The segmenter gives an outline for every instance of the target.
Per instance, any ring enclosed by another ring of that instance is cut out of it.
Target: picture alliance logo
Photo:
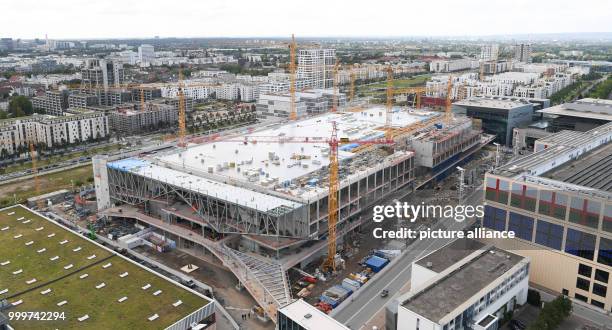
[[[462,222],[468,219],[476,217],[480,218],[484,216],[484,205],[426,205],[423,203],[415,205],[406,202],[402,203],[399,202],[394,205],[376,205],[373,209],[373,221],[379,223],[386,219],[405,219],[414,222],[420,219],[434,218],[439,219],[446,219],[451,218],[458,222]]]

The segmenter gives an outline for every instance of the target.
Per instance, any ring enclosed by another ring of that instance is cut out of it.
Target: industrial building
[[[338,136],[344,142],[339,148],[339,184],[337,238],[340,245],[344,236],[359,227],[364,221],[360,215],[362,211],[398,189],[414,189],[415,152],[411,150],[410,143],[421,138],[438,147],[429,149],[433,158],[446,149],[454,151],[443,153],[446,157],[462,159],[453,153],[459,149],[465,158],[490,141],[471,134],[465,118],[451,119],[449,123],[438,112],[404,109],[393,109],[391,120],[395,143],[394,148],[371,145],[365,146],[350,141],[375,141],[384,137],[386,110],[381,107],[373,107],[355,112],[328,113],[288,123],[272,124],[248,134],[244,133],[181,148],[143,150],[129,157],[93,157],[94,174],[99,215],[112,219],[130,219],[153,228],[179,248],[194,254],[212,254],[227,265],[273,320],[277,320],[277,309],[292,302],[286,271],[295,266],[303,267],[320,258],[327,245],[330,137],[335,123]],[[452,138],[440,143],[433,130],[438,130],[442,141],[448,129],[461,138]],[[428,163],[439,164],[445,160],[437,159]],[[430,130],[422,136],[418,134],[421,130]],[[461,147],[450,146],[451,141]],[[480,143],[474,144],[475,136]]]
[[[411,282],[411,289],[387,307],[386,314],[386,329],[410,330],[414,329],[451,330],[467,329],[488,330],[497,329],[506,312],[514,310],[516,306],[526,303],[530,268],[530,259],[474,240],[458,239],[412,263]]]
[[[513,129],[533,122],[533,116],[534,112],[532,103],[526,101],[518,100],[502,99],[490,97],[475,97],[453,103],[453,112],[466,115],[471,118],[480,119],[482,122],[482,128],[485,133],[492,134],[497,136],[496,141],[509,147],[512,143],[512,139]]]
[[[563,130],[581,131],[584,132],[612,121],[612,100],[596,99],[586,98],[563,104],[538,111],[540,113],[551,123],[551,128],[554,133]]]
[[[612,170],[612,123],[585,132],[563,131],[535,141],[535,153],[514,160],[485,175],[486,184],[485,213],[482,223],[483,227],[499,231],[510,230],[515,232],[516,238],[494,241],[497,246],[531,258],[532,263],[530,282],[594,307],[609,311],[612,307],[612,295],[608,294],[609,275],[612,270],[612,182],[609,175]]]

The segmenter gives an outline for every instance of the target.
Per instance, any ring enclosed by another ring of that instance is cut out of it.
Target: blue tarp
[[[366,262],[366,266],[370,268],[373,272],[378,272],[384,268],[389,262],[389,260],[376,256],[371,256]]]
[[[143,160],[132,158],[126,158],[128,159],[123,159],[118,161],[112,162],[107,164],[107,167],[123,171],[129,171],[135,168],[149,165],[149,163]]]

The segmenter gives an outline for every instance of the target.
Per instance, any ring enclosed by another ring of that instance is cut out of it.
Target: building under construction
[[[277,124],[240,134],[188,142],[185,147],[148,150],[119,158],[95,157],[93,162],[99,214],[109,219],[118,218],[131,219],[154,230],[179,248],[195,254],[212,254],[227,266],[272,319],[276,321],[276,310],[292,301],[286,270],[296,266],[303,266],[321,257],[326,251],[328,240],[330,137],[335,132],[340,142],[337,154],[339,165],[337,223],[335,236],[340,245],[344,236],[368,221],[359,214],[398,189],[414,189],[417,160],[420,165],[433,168],[449,159],[472,153],[487,142],[471,126],[471,121],[465,117],[448,118],[438,112],[392,108],[389,128],[385,107],[371,107],[358,111],[328,113],[304,119]],[[389,136],[389,131],[393,137],[394,145],[367,144]]]

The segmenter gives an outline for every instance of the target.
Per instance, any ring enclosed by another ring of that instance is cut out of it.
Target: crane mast
[[[392,117],[393,97],[394,93],[393,86],[393,69],[388,65],[387,70],[387,78],[386,101],[386,106],[385,129],[385,134],[387,139],[392,139],[392,133],[391,129],[392,123]]]
[[[452,81],[453,77],[449,74],[448,82],[447,87],[447,91],[445,109],[445,115],[446,123],[450,125],[451,117],[451,108],[452,104],[451,101],[452,85]]]
[[[289,65],[290,73],[290,120],[297,120],[297,111],[295,102],[296,92],[296,69],[295,65],[296,49],[297,46],[295,40],[294,34],[292,34],[291,42],[289,46],[290,50],[290,61]]]
[[[179,67],[178,76],[178,107],[179,137],[179,147],[185,147],[186,143],[185,142],[186,131],[185,116],[185,102],[183,88],[183,80],[182,67]]]
[[[335,272],[336,270],[335,258],[336,252],[336,229],[338,214],[338,192],[339,188],[338,171],[338,149],[339,141],[337,135],[337,125],[335,121],[332,124],[332,134],[329,143],[329,157],[330,161],[329,166],[329,193],[328,197],[329,201],[328,206],[328,255],[323,267],[325,269],[330,269]]]

